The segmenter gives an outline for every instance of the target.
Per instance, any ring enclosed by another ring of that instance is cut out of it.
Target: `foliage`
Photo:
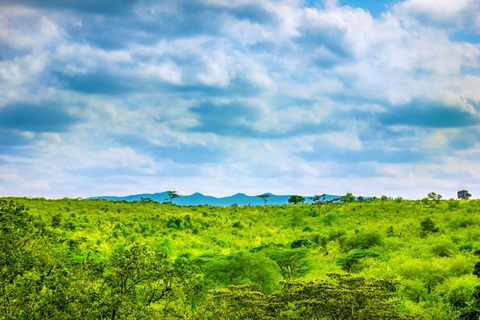
[[[320,205],[324,203],[326,198],[326,194],[321,194],[323,195],[313,195],[315,196],[308,198],[313,201],[313,203]]]
[[[345,203],[350,203],[356,201],[356,199],[353,195],[352,193],[347,193],[347,194],[343,196],[340,198],[340,202]]]
[[[383,241],[383,236],[379,232],[376,231],[372,232],[360,232],[346,241],[345,247],[346,251],[354,249],[368,249],[375,246],[382,245]]]
[[[429,217],[424,220],[420,222],[422,232],[438,232],[439,230],[438,226],[437,228],[433,220]]]
[[[427,195],[430,200],[434,201],[438,204],[442,198],[442,195],[438,194],[435,193],[435,192],[431,192]]]
[[[318,280],[302,281],[283,281],[283,290],[267,296],[251,290],[247,287],[231,287],[213,292],[213,305],[217,305],[211,318],[224,319],[325,319],[330,320],[390,319],[417,319],[419,316],[409,316],[398,311],[396,307],[398,300],[392,300],[396,297],[395,287],[399,281],[391,280],[376,280],[372,278],[354,277],[337,274],[328,274],[333,281]]]
[[[280,272],[283,278],[283,279],[290,280],[296,279],[305,276],[313,267],[309,256],[311,252],[307,249],[303,248],[298,248],[296,249],[291,249],[275,250],[267,251],[267,256],[271,259],[276,262],[280,269]]]
[[[356,250],[351,253],[345,257],[336,259],[336,263],[345,271],[349,273],[352,272],[357,272],[361,270],[360,265],[359,267],[360,259],[368,257],[376,258],[380,256],[380,254],[376,252],[368,250]]]
[[[240,252],[224,258],[225,259],[212,260],[205,266],[204,270],[206,281],[211,283],[216,287],[225,287],[231,285],[242,285],[246,284],[250,285],[253,290],[268,293],[272,292],[279,288],[280,272],[278,265],[272,260],[262,254],[261,252],[257,253]]]
[[[469,199],[472,195],[466,190],[461,190],[457,192],[457,198],[460,199]]]
[[[480,200],[435,202],[431,200],[377,201],[372,196],[367,202],[304,204],[299,205],[214,207],[210,206],[180,206],[167,203],[69,199],[49,200],[41,198],[0,198],[0,319],[149,319],[210,319],[217,315],[222,319],[240,317],[258,319],[268,316],[284,319],[308,318],[314,305],[302,301],[301,296],[294,298],[290,304],[282,302],[291,290],[281,286],[281,279],[302,283],[324,281],[336,286],[336,280],[325,280],[325,274],[345,270],[365,278],[400,279],[397,298],[402,301],[395,308],[405,314],[419,313],[427,319],[452,320],[474,318],[480,308],[479,279],[475,280],[480,248]],[[217,292],[231,292],[231,284],[240,286],[249,308],[245,307],[239,312],[232,300]]]
[[[305,198],[301,196],[297,195],[292,195],[288,200],[289,203],[297,204],[299,203],[303,203],[305,200]]]

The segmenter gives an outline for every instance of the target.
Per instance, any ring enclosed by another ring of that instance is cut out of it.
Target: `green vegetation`
[[[281,205],[213,207],[209,206],[179,206],[169,202],[160,204],[146,198],[139,202],[69,199],[54,200],[19,198],[0,198],[0,319],[431,319],[479,319],[480,308],[480,200],[443,200],[437,196],[414,201],[388,197],[363,199],[358,203],[349,195],[340,203],[326,203],[320,195],[314,204]]]

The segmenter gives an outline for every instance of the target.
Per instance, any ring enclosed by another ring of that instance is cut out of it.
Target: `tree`
[[[420,319],[419,315],[409,315],[399,312],[397,306],[399,302],[396,291],[399,280],[366,278],[335,274],[326,274],[334,281],[318,280],[282,280],[283,290],[270,294],[264,294],[257,292],[246,286],[231,286],[225,289],[211,290],[210,303],[212,315],[209,319],[255,319],[259,320],[284,319],[299,319],[351,320],[382,319],[397,320]]]
[[[472,195],[466,190],[461,190],[457,192],[457,198],[460,199],[469,199]]]
[[[309,250],[304,248],[298,248],[296,249],[290,249],[276,250],[268,251],[266,254],[269,258],[275,261],[280,268],[280,272],[283,278],[287,280],[292,280],[304,276],[307,272],[311,270],[313,266],[309,258]]]
[[[308,198],[311,200],[316,204],[320,205],[323,204],[326,198],[326,194],[321,194],[323,195],[313,195],[315,196]]]
[[[428,197],[428,198],[434,201],[438,204],[442,198],[442,195],[438,194],[435,193],[435,192],[431,192],[427,195]]]
[[[367,200],[362,196],[358,196],[357,199],[358,202],[364,202]]]
[[[305,200],[305,198],[301,196],[297,195],[292,195],[288,200],[289,203],[297,204],[299,203],[303,203]]]
[[[179,197],[179,195],[177,193],[177,191],[167,191],[168,195],[168,197],[169,198],[165,199],[170,201],[171,204],[173,200],[174,199]]]
[[[350,203],[355,201],[355,198],[352,193],[347,193],[347,194],[341,197],[340,200],[341,202],[346,203]]]
[[[266,204],[270,195],[266,194],[261,194],[263,195],[257,195],[257,197],[261,198],[264,202],[265,207],[266,205]]]
[[[238,252],[225,257],[220,257],[220,259],[213,259],[207,263],[203,268],[205,279],[210,285],[221,287],[226,287],[230,285],[236,285],[234,286],[249,284],[253,290],[265,293],[271,293],[279,288],[279,281],[281,277],[279,266],[271,259],[267,257],[262,253]]]

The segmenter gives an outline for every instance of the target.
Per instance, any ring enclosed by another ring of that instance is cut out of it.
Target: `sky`
[[[416,0],[394,1],[358,0],[122,0],[3,0],[0,4],[0,196],[20,196],[53,198],[125,195],[173,190],[185,195],[197,192],[214,196],[226,196],[238,193],[253,195],[264,193],[313,195],[325,193],[339,195],[388,196],[419,200],[432,191],[454,199],[458,190],[466,189],[480,199],[480,0]]]

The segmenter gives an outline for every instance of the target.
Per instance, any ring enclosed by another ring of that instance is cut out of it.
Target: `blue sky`
[[[411,199],[423,198],[432,190],[448,198],[455,197],[458,190],[467,188],[475,197],[480,197],[480,4],[477,0],[334,1],[266,0],[5,0],[0,5],[0,196],[84,197],[104,195],[122,195],[176,190],[181,194],[202,193],[215,196],[225,196],[240,192],[252,195],[268,192],[279,194],[340,194],[400,196]]]

